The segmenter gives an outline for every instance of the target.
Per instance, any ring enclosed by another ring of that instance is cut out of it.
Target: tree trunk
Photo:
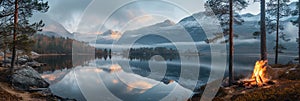
[[[261,23],[260,21],[261,25],[261,60],[267,60],[267,56],[266,43],[266,31],[265,16],[265,0],[261,0]]]
[[[276,30],[276,41],[275,54],[275,64],[279,63],[278,62],[278,51],[279,37],[279,25],[280,21],[279,23],[280,12],[279,14],[280,8],[280,0],[277,0],[277,17],[276,21],[277,19]]]
[[[14,53],[12,53],[11,68],[11,74],[13,74],[14,70],[15,59],[16,53],[16,38],[17,34],[18,20],[18,0],[15,0],[15,8],[14,19],[14,23],[13,38],[13,47],[12,52]]]
[[[229,84],[232,85],[234,81],[234,75],[233,62],[234,58],[233,54],[234,52],[233,39],[233,0],[230,0],[229,4],[230,14],[229,30],[229,48],[230,46],[229,55]]]
[[[4,55],[4,67],[6,68],[7,67],[6,63],[5,59],[6,60],[6,43],[4,48],[5,50],[3,51]]]
[[[19,62],[18,56],[18,52],[16,52],[16,62],[15,62],[17,67],[20,65],[18,64]]]
[[[298,2],[298,16],[299,14],[298,19],[298,39],[299,37],[298,42],[298,49],[299,47],[298,54],[298,62],[300,65],[300,0]]]

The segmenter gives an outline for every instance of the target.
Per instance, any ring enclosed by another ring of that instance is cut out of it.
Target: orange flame
[[[254,85],[263,86],[264,83],[268,82],[269,79],[266,77],[266,74],[267,66],[266,66],[268,61],[266,60],[259,60],[261,61],[257,61],[255,65],[253,73],[251,79],[254,81],[250,83],[252,84],[250,85]]]

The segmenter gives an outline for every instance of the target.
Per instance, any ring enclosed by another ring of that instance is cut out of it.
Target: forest
[[[33,45],[32,50],[40,54],[66,54],[70,55],[72,52],[72,44],[74,40],[72,39],[60,37],[61,38],[54,37],[50,37],[43,35],[34,35],[33,38],[34,41],[35,39],[34,46]]]

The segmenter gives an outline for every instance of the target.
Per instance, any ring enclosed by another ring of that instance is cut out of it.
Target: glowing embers
[[[254,67],[253,73],[252,74],[250,78],[239,81],[239,84],[241,84],[247,88],[250,88],[256,86],[261,87],[265,85],[271,84],[275,83],[274,82],[270,80],[270,76],[268,76],[267,71],[268,68],[267,63],[269,61],[265,60],[260,60],[258,61],[257,61]]]

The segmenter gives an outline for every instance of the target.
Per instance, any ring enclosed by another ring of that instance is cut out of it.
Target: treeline
[[[32,50],[40,54],[68,54],[72,53],[72,44],[73,40],[68,38],[49,37],[45,35],[36,34],[38,35],[34,35],[33,38],[35,41],[35,43],[33,47],[32,46]]]
[[[50,37],[45,35],[37,34],[38,35],[34,35],[33,38],[35,41],[34,45],[32,48],[32,50],[40,54],[62,54],[71,55],[72,53],[81,54],[85,54],[83,55],[89,54],[93,54],[93,52],[94,48],[86,43],[77,41],[69,38],[57,37]]]
[[[131,48],[129,51],[129,59],[147,60],[148,60],[152,59],[150,58],[156,55],[162,56],[165,60],[171,60],[179,57],[179,54],[177,50],[171,48],[161,47],[157,47],[155,48]]]
[[[111,60],[112,54],[112,53],[111,49],[106,49],[96,48],[95,51],[95,58],[99,58],[98,59],[104,58],[106,60],[108,58],[110,58]]]

